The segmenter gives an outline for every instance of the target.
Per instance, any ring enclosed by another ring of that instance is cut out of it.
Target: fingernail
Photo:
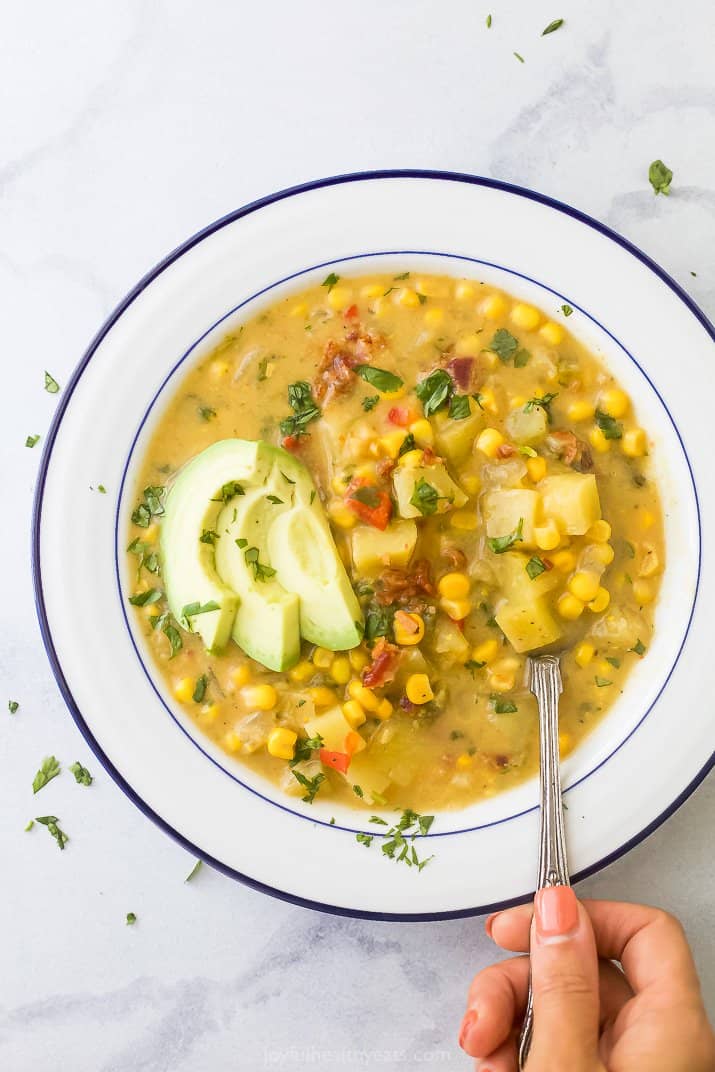
[[[534,903],[536,932],[538,937],[546,940],[566,937],[575,932],[579,922],[578,901],[571,887],[564,886],[547,887],[537,892]]]
[[[491,913],[487,918],[485,922],[485,931],[488,937],[491,938],[493,937],[492,932],[493,924],[499,913]]]
[[[459,1039],[459,1044],[461,1048],[465,1049],[465,1043],[467,1039],[478,1019],[478,1014],[476,1010],[469,1010],[464,1016],[460,1030]]]

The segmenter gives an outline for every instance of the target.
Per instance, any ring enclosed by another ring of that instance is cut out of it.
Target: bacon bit
[[[375,467],[376,475],[383,480],[389,480],[397,464],[396,461],[389,458],[385,458],[378,461]]]
[[[493,756],[493,762],[499,769],[503,769],[509,766],[509,757],[505,755],[500,754]]]
[[[363,521],[384,532],[390,520],[392,512],[392,500],[388,491],[380,488],[363,478],[354,478],[348,486],[345,498],[345,505]],[[355,494],[361,489],[365,489],[366,494],[369,490],[371,501],[364,501]]]
[[[446,367],[455,384],[459,387],[462,392],[466,393],[472,390],[474,373],[474,357],[453,357],[447,363]]]
[[[429,466],[441,463],[442,459],[436,455],[429,445],[421,448],[423,453],[423,463],[425,466]]]
[[[356,304],[352,304],[343,314],[346,320],[352,320],[358,318],[358,308]]]
[[[547,571],[553,569],[553,563],[550,559],[546,558],[542,558],[542,561]]]
[[[431,578],[430,563],[426,560],[418,560],[410,571],[392,567],[382,571],[378,578],[378,585],[376,596],[378,602],[386,606],[396,602],[403,604],[417,596],[424,595],[433,596],[435,591]]]
[[[513,456],[516,452],[516,448],[511,444],[507,443],[502,443],[497,449],[497,456],[501,459],[505,459]]]
[[[441,550],[441,557],[447,560],[453,570],[460,570],[467,566],[467,558],[465,554],[459,547],[448,545]]]
[[[280,445],[285,449],[291,452],[297,451],[301,445],[301,439],[305,438],[305,439],[309,438],[309,432],[304,436],[289,435],[283,438]]]
[[[564,463],[582,472],[593,470],[593,462],[591,454],[586,444],[577,438],[574,432],[569,430],[553,431],[546,437],[546,443],[550,450],[560,458]]]
[[[375,347],[381,347],[385,344],[382,339],[360,331],[356,328],[352,328],[346,334],[343,344],[331,338],[326,344],[324,355],[313,383],[313,394],[316,400],[328,403],[334,398],[349,391],[356,381],[357,377],[354,371],[355,366],[369,362]]]
[[[373,647],[371,664],[363,670],[362,681],[366,687],[381,687],[394,680],[401,655],[401,649],[380,636]]]
[[[395,406],[390,409],[388,413],[388,420],[393,424],[400,427],[407,427],[416,419],[412,410],[405,406]]]

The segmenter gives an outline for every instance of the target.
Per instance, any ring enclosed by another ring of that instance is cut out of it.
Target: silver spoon
[[[558,656],[544,655],[529,658],[527,663],[528,687],[537,699],[540,731],[540,820],[538,872],[537,889],[560,885],[570,885],[566,847],[562,795],[559,766],[558,715],[559,694],[563,691]],[[527,1005],[518,1046],[519,1068],[523,1070],[528,1056],[532,1039],[534,1018],[532,986],[530,980]]]

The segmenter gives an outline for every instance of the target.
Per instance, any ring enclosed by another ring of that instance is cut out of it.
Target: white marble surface
[[[433,925],[394,925],[323,917],[258,895],[204,868],[191,885],[182,882],[193,862],[129,803],[94,761],[64,708],[43,653],[32,605],[28,544],[30,499],[40,450],[24,450],[25,435],[46,430],[56,401],[41,389],[44,366],[64,383],[98,324],[141,273],[191,232],[253,197],[322,174],[385,166],[443,167],[501,177],[559,197],[614,225],[662,263],[712,315],[715,310],[715,89],[712,76],[713,7],[703,0],[682,7],[643,0],[563,3],[517,0],[507,2],[362,0],[358,3],[125,0],[65,3],[6,4],[0,48],[0,330],[3,375],[2,486],[5,509],[0,659],[4,695],[22,703],[15,718],[0,707],[1,784],[0,1067],[10,1072],[61,1066],[84,1072],[230,1072],[238,1069],[376,1067],[392,1070],[427,1062],[449,1070],[468,1066],[454,1042],[468,979],[495,955],[478,919]],[[583,886],[583,893],[659,902],[680,914],[694,944],[710,1009],[715,1012],[712,843],[715,784],[711,779],[648,842]],[[97,775],[92,789],[79,791],[66,773],[33,804],[30,783],[40,757],[53,751],[66,762],[81,758]],[[22,833],[28,816],[51,808],[73,839],[62,855],[42,830]],[[675,170],[672,197],[655,199],[646,180],[647,165],[658,155]],[[540,29],[561,14],[567,25],[543,40]],[[124,926],[128,909],[139,915],[135,928]]]

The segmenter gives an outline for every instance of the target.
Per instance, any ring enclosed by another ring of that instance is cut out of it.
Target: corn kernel
[[[245,705],[250,708],[258,710],[270,710],[275,707],[278,701],[278,694],[275,688],[269,684],[260,684],[244,687],[241,692],[241,697]]]
[[[396,290],[393,295],[393,300],[395,304],[410,308],[417,308],[420,304],[420,300],[416,291],[409,287],[403,287]]]
[[[385,391],[378,388],[377,389],[380,393],[382,398],[388,400],[396,400],[402,398],[407,394],[408,388],[407,384],[403,383],[401,386],[392,391]]]
[[[403,429],[399,429],[387,433],[379,438],[378,443],[385,455],[393,459],[398,459],[400,449],[405,439],[405,433]],[[429,424],[426,420],[424,423]]]
[[[472,652],[472,660],[476,662],[489,664],[497,658],[500,648],[499,642],[494,638],[490,638],[475,647]]]
[[[533,483],[537,483],[545,477],[546,473],[546,460],[540,456],[538,457],[532,457],[527,459],[526,464],[527,470],[529,477]]]
[[[373,316],[377,319],[384,319],[389,312],[388,301],[384,296],[378,296],[373,301],[370,310]]]
[[[597,574],[590,571],[582,570],[578,570],[571,578],[568,583],[568,588],[571,593],[584,603],[594,600],[599,590],[599,578]]]
[[[620,442],[622,452],[628,457],[636,458],[644,456],[647,452],[647,439],[645,431],[641,428],[632,428],[625,431]]]
[[[292,759],[294,755],[295,746],[297,739],[297,733],[284,727],[277,727],[269,734],[267,742],[267,749],[270,755],[276,758],[288,760]]]
[[[563,573],[569,573],[574,569],[576,562],[575,554],[570,550],[561,550],[550,556],[553,567]]]
[[[385,287],[379,283],[371,283],[373,284],[368,284],[362,287],[360,293],[361,297],[368,299],[378,298],[384,294]]]
[[[611,525],[604,519],[600,519],[593,523],[587,531],[586,537],[599,543],[605,543],[610,540],[612,532]]]
[[[359,672],[367,666],[370,660],[367,654],[360,648],[357,647],[349,651],[348,656],[350,664],[353,670]]]
[[[308,314],[308,308],[306,302],[299,302],[290,309],[290,316],[296,318],[306,318]]]
[[[321,669],[328,669],[332,664],[335,657],[334,652],[324,648],[318,647],[313,651],[312,659],[313,665]]]
[[[434,432],[431,424],[429,420],[424,417],[413,422],[409,427],[409,432],[414,436],[415,440],[423,445],[431,446],[434,442]]]
[[[485,368],[494,369],[499,365],[499,358],[492,350],[484,350],[480,355],[480,362]]]
[[[348,693],[351,699],[356,700],[367,711],[373,713],[377,711],[381,701],[370,688],[364,686],[358,681],[354,679],[348,684]]]
[[[445,280],[432,277],[426,277],[422,276],[414,279],[414,286],[417,292],[426,296],[443,298],[448,296],[449,292],[449,283]]]
[[[575,648],[574,657],[575,661],[579,667],[584,668],[590,663],[595,653],[595,649],[594,645],[588,642],[583,642]]]
[[[497,429],[490,427],[486,427],[479,435],[476,441],[477,448],[488,457],[495,458],[499,448],[505,441],[505,437]]]
[[[345,503],[336,500],[329,502],[327,510],[330,520],[340,528],[348,530],[353,527],[357,522],[357,517],[349,508]]]
[[[330,688],[326,686],[314,686],[306,690],[306,694],[317,708],[324,707],[329,707],[335,704],[336,700],[335,692]]]
[[[226,750],[233,753],[238,752],[242,746],[241,738],[233,731],[228,731],[223,738],[223,745]]]
[[[532,306],[524,303],[516,303],[511,310],[511,320],[515,326],[524,330],[531,331],[535,330],[541,320],[541,316],[538,310]]]
[[[514,673],[508,672],[500,672],[496,673],[490,673],[489,680],[489,684],[491,689],[496,692],[509,692],[514,688],[515,682],[515,677]]]
[[[460,770],[464,770],[468,769],[472,766],[474,761],[472,756],[468,752],[464,752],[457,757],[455,763],[456,768]]]
[[[595,413],[595,407],[593,403],[585,399],[575,399],[568,404],[567,409],[567,415],[570,421],[579,422],[589,420],[593,418]]]
[[[440,607],[453,621],[462,621],[468,616],[472,609],[471,601],[467,599],[442,599],[440,602]]]
[[[594,613],[600,613],[606,609],[610,603],[610,594],[606,588],[599,586],[596,594],[593,599],[588,602],[589,609]]]
[[[388,699],[384,698],[380,702],[374,713],[378,719],[384,721],[390,718],[394,710],[392,703]]]
[[[420,643],[424,636],[425,632],[425,624],[423,618],[418,614],[401,611],[396,614],[393,625],[395,640],[398,645],[405,646],[412,646]]]
[[[553,322],[549,321],[540,328],[539,333],[544,340],[551,346],[557,346],[564,340],[564,331],[561,326]]]
[[[584,603],[570,592],[565,592],[559,598],[557,605],[558,613],[564,618],[568,620],[575,620],[581,615],[584,609]]]
[[[509,406],[512,411],[522,408],[528,400],[525,395],[512,395],[509,399]]]
[[[599,453],[607,453],[611,448],[611,441],[607,439],[601,428],[597,426],[593,426],[589,432],[589,441],[592,447]]]
[[[561,733],[558,735],[559,745],[559,749],[561,757],[565,756],[571,752],[573,748],[573,739],[571,735],[567,733]]]
[[[461,477],[461,485],[463,489],[468,495],[473,496],[479,492],[481,485],[480,479],[476,475],[468,474]]]
[[[209,725],[216,721],[221,711],[221,706],[217,703],[213,703],[202,706],[199,717],[202,724]]]
[[[480,337],[477,333],[474,332],[460,337],[455,344],[454,351],[457,356],[476,356],[483,348],[484,344]]]
[[[352,670],[349,659],[346,655],[340,655],[334,659],[329,671],[330,675],[337,684],[346,685],[351,678]]]
[[[482,389],[480,393],[481,397],[481,405],[483,409],[497,415],[499,407],[494,391],[490,386]]]
[[[440,325],[444,318],[444,309],[437,307],[432,307],[425,312],[424,319],[425,325],[429,327],[436,327]]]
[[[556,522],[552,519],[548,519],[545,524],[534,528],[534,539],[538,547],[543,550],[552,550],[556,548],[561,541],[561,534]]]
[[[209,376],[214,381],[219,381],[229,374],[231,367],[225,360],[213,360],[209,366]]]
[[[655,589],[649,581],[642,579],[636,579],[633,584],[633,594],[636,601],[641,606],[651,603],[655,597]]]
[[[438,582],[438,588],[439,594],[447,599],[462,599],[469,595],[471,585],[469,577],[465,573],[457,572],[452,572],[444,575]]]
[[[646,529],[652,527],[655,522],[655,516],[650,510],[644,510],[640,515],[640,523],[642,528]]]
[[[347,307],[352,300],[352,292],[350,288],[340,285],[335,285],[329,292],[327,296],[327,303],[330,308],[337,311],[341,310]]]
[[[450,516],[450,523],[452,527],[461,531],[472,531],[476,529],[478,524],[476,513],[474,510],[465,509],[452,512]]]
[[[346,493],[351,480],[351,476],[344,473],[342,474],[337,474],[332,478],[331,483],[332,490],[339,496],[344,496]]]
[[[597,561],[601,563],[604,567],[610,565],[615,556],[615,552],[612,546],[608,543],[598,543],[588,546],[589,554]]]
[[[180,701],[186,703],[192,699],[195,686],[195,680],[190,677],[184,677],[174,684],[174,696]]]
[[[288,677],[295,683],[303,683],[313,676],[315,669],[311,662],[303,660],[290,669]]]
[[[350,725],[354,730],[366,721],[366,715],[362,706],[355,700],[348,700],[342,706],[343,714]]]
[[[249,683],[251,676],[251,672],[249,666],[244,663],[234,668],[230,673],[230,679],[234,687],[239,688]]]
[[[501,295],[495,293],[485,298],[480,305],[480,313],[488,319],[499,319],[505,315],[507,308],[507,302]]]
[[[406,683],[405,690],[408,700],[412,703],[419,705],[425,704],[435,697],[427,674],[418,673],[409,676]]]
[[[457,301],[463,302],[471,300],[475,294],[475,288],[471,283],[465,280],[459,280],[455,287],[455,297]]]
[[[142,537],[143,541],[149,543],[154,543],[158,537],[159,531],[159,525],[155,522],[147,527]]]
[[[417,449],[408,451],[399,458],[398,465],[403,468],[414,468],[418,467],[422,464],[424,457],[424,451]]]
[[[599,397],[599,408],[608,415],[614,418],[619,418],[624,416],[629,409],[630,401],[627,394],[619,388],[615,387],[611,387],[602,391]]]

